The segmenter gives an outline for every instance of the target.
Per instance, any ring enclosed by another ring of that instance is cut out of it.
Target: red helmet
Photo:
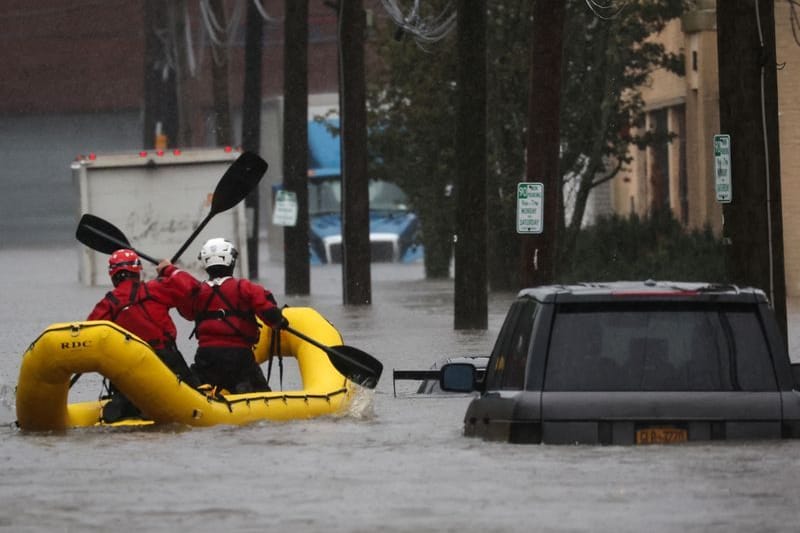
[[[112,253],[109,259],[109,276],[112,277],[119,272],[123,271],[127,271],[138,275],[142,269],[142,265],[138,255],[133,250],[127,249],[121,249]]]

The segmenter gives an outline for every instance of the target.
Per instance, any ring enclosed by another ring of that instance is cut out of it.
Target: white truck
[[[120,229],[133,247],[154,258],[172,258],[209,212],[215,187],[225,172],[242,152],[235,149],[220,147],[182,150],[154,150],[123,154],[91,154],[78,157],[72,164],[73,181],[79,193],[79,211],[77,219],[87,212],[106,220]],[[178,264],[199,277],[203,276],[196,252],[207,238],[223,237],[232,241],[239,252],[235,276],[248,277],[247,237],[248,224],[244,201],[232,208],[215,215],[179,259]],[[107,273],[107,256],[79,244],[79,280],[86,285],[111,285]]]

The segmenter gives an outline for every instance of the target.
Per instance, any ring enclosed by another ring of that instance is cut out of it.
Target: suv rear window
[[[768,391],[777,389],[767,342],[754,307],[747,305],[735,305],[660,302],[655,303],[629,302],[614,304],[561,304],[555,317],[548,354],[544,389],[551,391]]]

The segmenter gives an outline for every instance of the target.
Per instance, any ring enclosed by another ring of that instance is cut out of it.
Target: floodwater
[[[283,273],[280,265],[262,265],[262,280],[286,305],[315,307],[341,330],[346,343],[373,354],[386,365],[378,389],[365,391],[356,410],[344,417],[233,427],[115,430],[79,429],[56,434],[29,434],[15,428],[14,393],[22,352],[49,323],[82,319],[106,289],[81,286],[76,275],[77,251],[71,248],[0,250],[2,303],[0,318],[0,531],[155,531],[432,532],[564,532],[605,531],[772,532],[797,531],[800,523],[800,441],[693,444],[674,446],[626,447],[519,445],[486,442],[461,436],[462,419],[469,397],[415,396],[413,383],[398,382],[398,397],[393,396],[391,369],[423,369],[445,355],[489,352],[512,295],[492,296],[488,331],[460,332],[452,330],[452,282],[424,282],[421,265],[372,265],[373,305],[360,308],[341,305],[341,269],[337,266],[312,268],[312,296],[304,299],[283,296]],[[100,393],[97,376],[84,376],[71,391],[71,399],[89,399]],[[181,348],[189,360],[194,352],[186,324],[181,324]]]

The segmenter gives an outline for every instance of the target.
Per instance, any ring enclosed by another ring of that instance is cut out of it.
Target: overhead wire
[[[599,18],[606,20],[610,20],[617,17],[628,4],[630,0],[623,0],[619,2],[616,0],[610,0],[606,3],[603,3],[598,0],[586,0],[586,3],[590,10]]]
[[[769,262],[769,281],[770,299],[771,305],[775,306],[774,282],[773,235],[771,205],[771,172],[769,158],[769,144],[767,128],[765,88],[766,64],[766,60],[762,60],[760,68],[760,94],[761,114],[765,161],[765,179],[767,227],[768,258]],[[759,7],[759,0],[755,0],[754,3],[759,42],[762,52],[765,46],[760,14]]]
[[[257,10],[262,18],[266,22],[276,22],[276,19],[268,14],[263,6],[260,0],[252,0]]]
[[[218,20],[211,7],[211,0],[200,0],[199,4],[200,6],[201,17],[207,34],[212,43],[211,49],[213,59],[217,65],[222,62],[221,53],[225,53],[236,38],[236,31],[239,28],[243,13],[244,2],[239,1],[235,2],[230,16],[225,24]]]
[[[412,6],[404,8],[397,0],[381,0],[384,9],[398,28],[398,38],[404,34],[411,35],[420,46],[437,42],[446,37],[456,27],[457,14],[454,3],[450,0],[446,3],[439,13],[428,16],[421,15],[420,0],[414,0]]]
[[[162,29],[154,28],[155,35],[161,45],[162,53],[161,75],[166,77],[169,70],[178,71],[178,60],[177,55],[180,51],[178,40],[185,41],[186,69],[189,76],[195,79],[199,74],[201,62],[197,59],[202,56],[207,39],[211,44],[213,60],[219,65],[220,60],[220,54],[227,50],[236,39],[247,1],[239,0],[235,3],[228,21],[223,25],[214,14],[209,0],[198,0],[201,23],[195,35],[192,25],[193,20],[187,3],[183,2],[182,11],[175,16],[182,18],[182,35],[176,35],[176,24],[171,23]],[[270,16],[265,9],[261,0],[252,0],[260,16],[267,22],[276,22],[276,18]]]
[[[185,3],[183,4],[184,34],[186,54],[186,63],[189,75],[192,77],[196,77],[198,71],[197,67],[196,56],[194,49],[194,44],[192,36],[191,23],[191,19],[188,8],[188,5]]]

